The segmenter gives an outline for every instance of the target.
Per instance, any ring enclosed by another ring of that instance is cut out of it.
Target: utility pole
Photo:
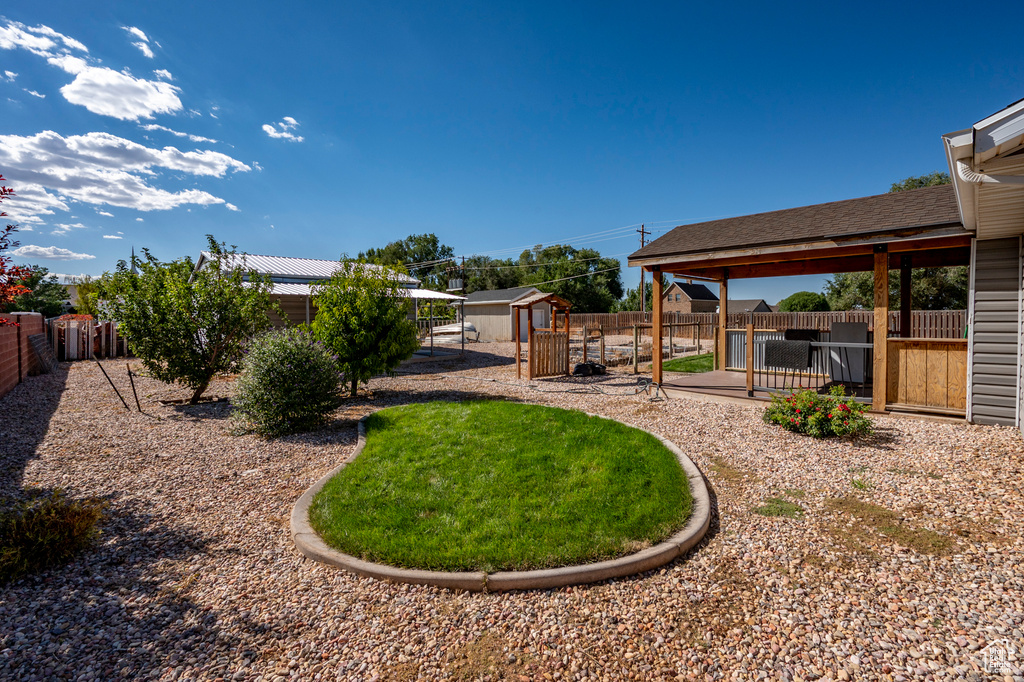
[[[645,276],[643,268],[641,266],[640,279],[640,287],[639,291],[641,312],[646,313],[646,299],[644,287]],[[642,224],[640,229],[636,230],[640,235],[640,244],[642,249],[645,245],[645,237],[650,234],[650,231],[646,231],[644,225]]]

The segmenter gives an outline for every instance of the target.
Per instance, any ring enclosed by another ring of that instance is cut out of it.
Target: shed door
[[[533,308],[533,319],[534,329],[541,328],[545,328],[550,326],[550,306],[544,305]],[[527,311],[524,309],[519,312],[520,322],[520,341],[525,344],[528,340],[528,332]]]

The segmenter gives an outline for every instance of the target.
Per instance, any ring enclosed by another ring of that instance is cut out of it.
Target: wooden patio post
[[[566,343],[565,347],[566,349],[565,353],[566,361],[566,374],[571,376],[570,353],[569,341],[570,327],[570,318],[569,311],[567,308],[564,312],[565,324],[564,324]]]
[[[531,304],[527,309],[527,321],[528,333],[527,346],[528,380],[533,380],[534,372],[534,347],[533,338],[534,334],[533,319],[533,308]]]
[[[638,374],[638,362],[639,340],[638,327],[635,323],[632,327],[633,333],[633,373]]]
[[[754,357],[754,324],[746,324],[746,387],[748,397],[753,397]]]
[[[911,281],[912,261],[912,257],[909,253],[901,256],[900,263],[900,338],[910,338],[912,335],[911,303],[912,285]]]
[[[521,350],[520,329],[519,325],[520,319],[520,310],[517,306],[514,310],[514,335],[516,346],[517,379],[521,379]]]
[[[720,301],[718,321],[718,365],[715,369],[724,370],[727,365],[727,336],[726,332],[727,326],[728,275],[726,271],[720,283]]]
[[[889,294],[887,245],[875,246],[874,259],[874,321],[872,410],[884,411],[886,405],[887,377],[887,345]]]
[[[662,382],[662,340],[663,336],[662,323],[662,302],[663,288],[660,267],[654,266],[652,270],[653,285],[652,300],[653,325],[652,354],[652,381],[659,386]]]

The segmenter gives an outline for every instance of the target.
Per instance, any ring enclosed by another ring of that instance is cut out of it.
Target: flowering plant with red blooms
[[[31,274],[31,268],[11,265],[11,258],[3,253],[8,249],[17,247],[20,243],[11,239],[11,235],[17,231],[17,227],[9,224],[0,231],[0,312],[4,311],[14,300],[17,296],[29,292],[29,289],[20,283]],[[0,201],[15,194],[12,189],[2,184],[6,181],[0,174]],[[0,326],[18,326],[17,323],[10,322],[7,318],[0,317]],[[0,211],[0,217],[7,216],[6,212]]]
[[[772,397],[772,402],[765,410],[763,418],[766,423],[777,424],[790,431],[807,434],[819,438],[850,436],[871,433],[871,422],[864,414],[866,407],[851,396],[846,396],[843,386],[833,386],[826,396],[811,390],[794,392],[784,396],[778,395]]]

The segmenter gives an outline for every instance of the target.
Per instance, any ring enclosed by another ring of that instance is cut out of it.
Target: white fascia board
[[[1000,154],[1020,146],[1024,140],[1024,99],[974,124],[972,129],[974,134],[974,147],[973,151],[975,166]]]
[[[968,160],[973,156],[974,146],[974,139],[973,128],[942,135],[950,177],[953,183],[962,224],[966,229],[977,232],[977,224],[976,186],[960,177],[957,167],[957,160]]]

